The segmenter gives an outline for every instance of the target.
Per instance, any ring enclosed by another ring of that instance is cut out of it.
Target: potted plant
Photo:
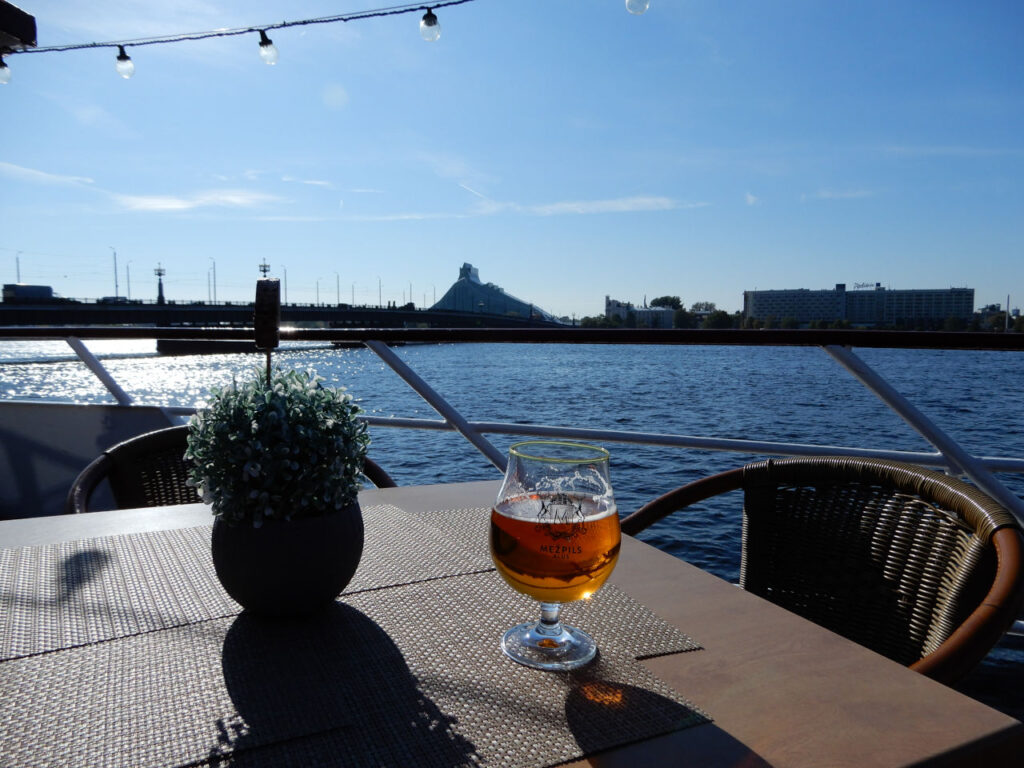
[[[245,608],[256,613],[279,616],[306,613],[330,604],[351,580],[362,554],[363,522],[357,499],[369,439],[365,423],[357,418],[359,410],[347,393],[325,386],[314,374],[268,368],[247,381],[213,391],[209,404],[190,420],[186,458],[191,460],[190,480],[213,510],[212,556],[217,575],[228,594]]]

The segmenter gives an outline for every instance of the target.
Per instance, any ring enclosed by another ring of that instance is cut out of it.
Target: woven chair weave
[[[143,507],[195,503],[201,501],[194,487],[186,485],[188,469],[183,457],[185,445],[175,445],[149,451],[141,445],[138,452],[123,452],[112,454],[113,464],[108,479],[117,504],[120,508]]]
[[[740,584],[745,588],[901,663],[912,664],[944,641],[970,612],[978,585],[990,584],[995,567],[990,558],[984,559],[985,544],[954,516],[918,498],[882,486],[848,483],[813,487],[748,488],[745,500]]]

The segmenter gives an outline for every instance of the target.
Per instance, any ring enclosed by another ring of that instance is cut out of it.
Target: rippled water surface
[[[502,421],[862,447],[931,451],[926,442],[818,348],[665,347],[590,345],[464,344],[404,346],[394,351],[470,420]],[[1024,358],[1012,352],[861,349],[855,352],[931,419],[973,453],[1024,457],[1024,407],[1020,393]],[[248,375],[263,361],[261,355],[158,356],[153,341],[88,343],[122,387],[140,404],[201,406],[211,389]],[[331,384],[345,387],[369,414],[436,419],[438,415],[369,350],[294,343],[274,355],[280,366],[314,370]],[[49,342],[0,342],[0,399],[32,399],[111,403],[112,398],[61,341]],[[373,428],[371,454],[402,484],[498,478],[498,472],[462,438],[452,433]],[[613,457],[612,478],[622,514],[674,487],[762,456],[608,444]],[[739,499],[723,498],[656,524],[643,535],[648,541],[730,581],[738,579]],[[986,669],[1004,679],[1020,668],[1024,652],[1012,647],[995,654]],[[1024,477],[1000,476],[1019,495],[1024,496]],[[1012,703],[1000,705],[1018,716],[1024,713],[1023,692]],[[514,439],[497,434],[489,438],[503,451]]]

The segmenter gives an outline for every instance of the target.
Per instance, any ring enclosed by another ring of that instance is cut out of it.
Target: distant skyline
[[[287,281],[289,302],[431,303],[453,284],[464,261],[478,267],[481,279],[557,315],[601,315],[606,295],[639,305],[664,294],[741,310],[743,291],[880,283],[892,289],[973,287],[976,304],[1024,305],[1024,61],[1018,50],[1024,4],[870,0],[850,5],[793,0],[724,4],[701,0],[654,0],[644,16],[627,14],[622,0],[563,0],[542,4],[477,0],[437,11],[442,38],[427,44],[416,32],[420,13],[271,31],[280,61],[269,67],[258,57],[258,34],[128,49],[137,70],[129,81],[116,75],[113,49],[8,55],[11,81],[0,89],[0,281],[46,284],[76,299],[113,295],[115,250],[120,294],[155,299],[157,263],[165,269],[165,295],[175,300],[212,298],[214,268],[218,300],[251,301],[262,260]],[[138,0],[98,5],[80,0],[17,0],[37,21],[40,46],[252,26],[384,7],[378,2],[168,0],[158,5]]]

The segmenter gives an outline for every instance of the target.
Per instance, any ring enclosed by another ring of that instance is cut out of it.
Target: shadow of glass
[[[217,722],[220,734],[208,757],[211,764],[254,766],[328,762],[347,765],[433,765],[458,766],[475,764],[475,746],[453,731],[454,720],[443,713],[421,690],[396,645],[380,627],[362,613],[340,602],[313,616],[287,621],[268,620],[243,612],[229,628],[223,644],[222,667],[226,688],[237,712],[237,720]]]
[[[565,707],[568,726],[584,754],[592,754],[609,748],[609,734],[617,734],[618,743],[627,743],[709,722],[702,714],[662,695],[628,684],[603,679],[600,662],[582,673],[573,676]]]
[[[87,549],[62,559],[58,576],[58,601],[64,602],[68,600],[90,582],[98,578],[113,559],[108,552],[97,549]]]

